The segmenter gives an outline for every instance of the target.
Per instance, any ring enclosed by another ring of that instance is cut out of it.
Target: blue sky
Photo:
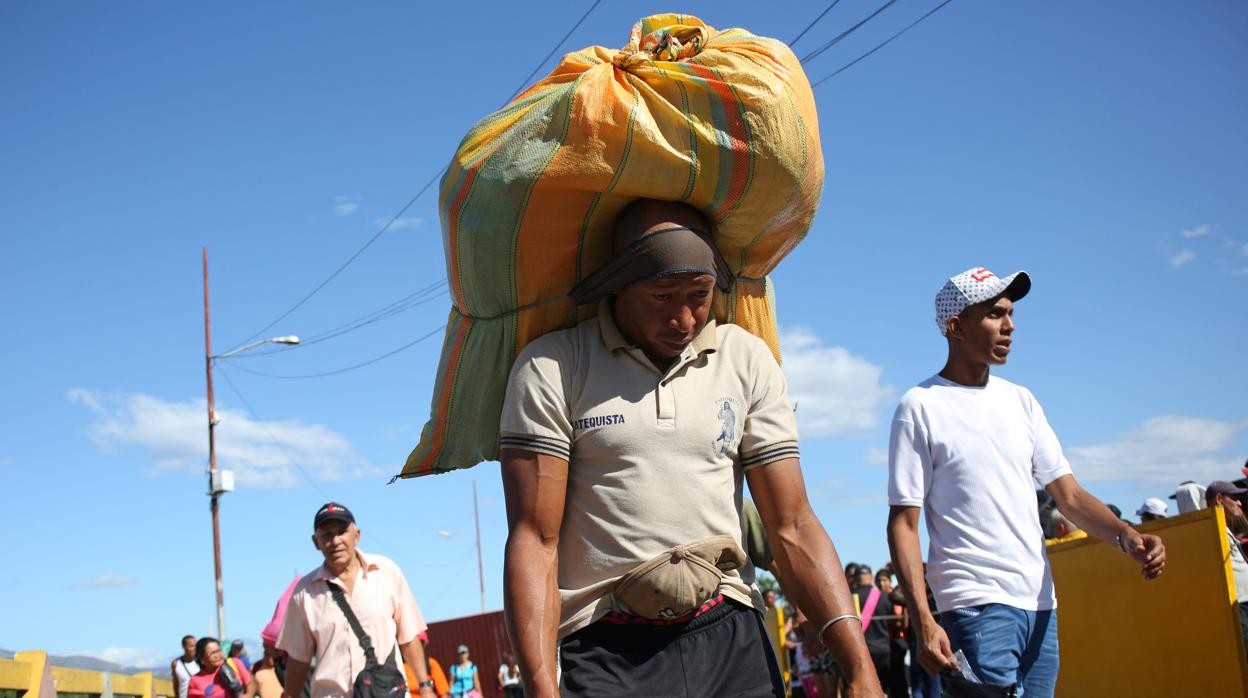
[[[532,3],[178,5],[86,3],[8,3],[0,11],[0,212],[4,340],[0,345],[0,486],[8,512],[11,572],[0,583],[0,644],[141,663],[174,654],[181,634],[210,632],[214,617],[210,521],[202,471],[206,462],[200,248],[209,247],[214,349],[227,350],[279,316],[355,252],[445,164],[465,129],[502,102],[590,4]],[[1015,4],[958,0],[866,60],[817,88],[827,177],[821,211],[808,238],[775,272],[789,377],[802,422],[804,467],[815,506],[845,558],[882,564],[887,423],[899,393],[939,369],[945,350],[932,320],[932,297],[945,277],[972,266],[1031,272],[1035,289],[1018,307],[1015,352],[1000,374],[1030,387],[1042,402],[1079,476],[1093,492],[1129,511],[1185,479],[1232,478],[1248,453],[1247,374],[1243,368],[1248,270],[1248,43],[1248,8],[1236,2]],[[414,444],[427,413],[439,337],[358,370],[318,379],[273,379],[243,371],[298,375],[332,371],[384,354],[442,326],[449,302],[444,295],[340,338],[287,352],[228,360],[217,374],[222,466],[239,472],[239,488],[221,506],[228,633],[254,639],[288,580],[318,563],[308,530],[315,507],[332,496],[356,510],[368,549],[401,563],[428,618],[440,619],[478,612],[471,483],[479,485],[488,608],[501,608],[501,550],[506,530],[496,466],[384,486]],[[334,282],[265,334],[316,335],[430,286],[444,277],[435,197],[427,194]],[[825,5],[777,2],[602,3],[563,47],[622,46],[636,18],[675,9],[788,41]],[[832,72],[936,5],[906,0],[806,66],[813,81]],[[846,0],[795,45],[802,56],[876,8],[861,0]]]

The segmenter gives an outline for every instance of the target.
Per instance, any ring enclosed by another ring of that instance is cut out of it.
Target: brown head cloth
[[[578,305],[598,300],[627,286],[648,278],[684,273],[710,274],[716,278],[716,287],[723,291],[729,290],[735,280],[731,270],[706,231],[680,226],[671,226],[652,231],[616,250],[612,259],[577,283],[569,293]]]

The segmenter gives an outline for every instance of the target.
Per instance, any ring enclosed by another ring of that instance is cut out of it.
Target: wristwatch
[[[418,689],[429,688],[433,688],[435,682],[431,679],[427,679],[416,684]]]

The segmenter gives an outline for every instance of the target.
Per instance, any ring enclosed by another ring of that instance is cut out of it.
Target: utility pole
[[[474,518],[476,529],[476,542],[479,572],[480,601],[481,609],[481,613],[485,614],[485,594],[483,564],[479,516],[476,481],[474,479],[473,484],[473,494]]]
[[[208,267],[207,248],[203,247],[204,320],[205,324],[205,351],[207,386],[208,436],[209,456],[209,478],[210,506],[212,522],[217,624],[218,637],[224,642],[226,637],[224,618],[222,572],[219,520],[219,494],[214,478],[217,468],[215,454],[215,428],[217,421],[215,416],[212,378],[213,358],[211,350],[208,284]]]

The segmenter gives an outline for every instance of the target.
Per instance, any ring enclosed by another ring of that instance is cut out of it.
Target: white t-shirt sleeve
[[[888,497],[890,506],[922,506],[931,481],[932,471],[932,460],[926,432],[921,423],[903,401],[895,413],[891,429],[889,448],[889,464]]]
[[[1033,426],[1035,437],[1035,446],[1032,458],[1032,473],[1037,484],[1042,488],[1063,476],[1072,474],[1072,470],[1062,451],[1060,443],[1054,431],[1048,422],[1043,409],[1028,391],[1027,396],[1033,421]]]

